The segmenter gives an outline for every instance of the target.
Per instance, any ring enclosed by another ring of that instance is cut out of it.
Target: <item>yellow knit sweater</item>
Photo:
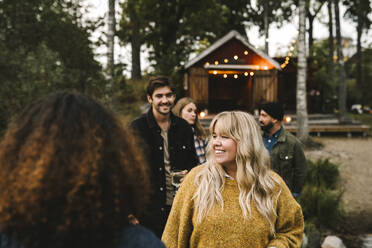
[[[230,247],[239,248],[263,248],[270,247],[285,248],[289,247],[293,248],[302,246],[301,245],[304,226],[304,222],[301,208],[292,196],[288,188],[280,177],[272,171],[272,175],[280,181],[280,185],[277,186],[276,192],[282,191],[275,206],[277,216],[275,221],[276,237],[270,235],[269,222],[259,213],[255,205],[251,203],[251,215],[245,220],[239,204],[239,190],[236,181],[230,179],[226,179],[222,194],[224,201],[224,209],[218,203],[213,207],[205,218],[200,223],[196,220],[197,214],[193,197],[196,190],[195,177],[203,167],[199,166],[191,170],[180,187],[174,200],[171,212],[168,219],[162,238],[167,248],[215,248],[219,247],[224,248]]]

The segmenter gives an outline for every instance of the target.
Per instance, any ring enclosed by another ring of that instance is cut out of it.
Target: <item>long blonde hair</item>
[[[237,144],[237,151],[236,158],[237,169],[236,180],[240,191],[239,198],[239,202],[244,218],[247,219],[251,213],[251,202],[255,204],[258,210],[267,220],[270,226],[271,233],[275,236],[274,218],[277,215],[273,205],[280,193],[275,195],[275,188],[278,183],[271,175],[269,171],[270,161],[269,155],[263,143],[259,127],[252,115],[239,111],[234,111],[230,112],[223,112],[215,116],[210,125],[210,133],[213,133],[217,121],[223,124],[218,126],[223,128],[219,132],[233,139]],[[221,192],[224,186],[226,173],[221,165],[216,162],[212,147],[213,137],[207,148],[207,162],[204,167],[196,177],[197,190],[194,196],[198,213],[197,219],[200,223],[207,215],[216,202],[223,208],[223,200]]]
[[[174,107],[173,106],[172,112],[177,116],[182,118],[182,111],[186,105],[190,104],[188,103],[194,103],[196,107],[197,106],[196,102],[191,98],[187,97],[182,97],[184,98],[179,99]],[[195,122],[193,126],[194,127],[196,136],[200,139],[204,140],[206,137],[206,133],[201,125],[197,114],[196,117]]]

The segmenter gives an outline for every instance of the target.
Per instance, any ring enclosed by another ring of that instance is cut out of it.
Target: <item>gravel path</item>
[[[342,198],[345,210],[349,213],[366,216],[372,219],[372,138],[337,138],[321,137],[314,140],[321,142],[324,146],[321,150],[307,151],[305,153],[308,159],[315,160],[319,158],[329,158],[333,162],[339,164],[341,183],[345,190]]]

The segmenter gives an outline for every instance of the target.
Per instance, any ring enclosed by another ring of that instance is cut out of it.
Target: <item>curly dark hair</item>
[[[146,166],[131,134],[113,114],[90,97],[77,93],[57,92],[30,105],[11,125],[0,145],[0,220],[1,232],[13,238],[26,247],[114,247],[119,240],[121,231],[128,223],[128,214],[140,216],[147,201],[149,188],[149,180],[146,170]]]

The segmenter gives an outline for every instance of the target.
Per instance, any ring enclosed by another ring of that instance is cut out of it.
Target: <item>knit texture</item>
[[[280,176],[273,172],[272,174],[280,183],[275,190],[276,194],[281,193],[275,205],[277,216],[274,221],[276,232],[276,237],[270,235],[269,223],[258,211],[255,205],[251,203],[252,214],[245,220],[239,204],[239,190],[236,181],[230,179],[226,179],[222,194],[224,201],[224,209],[218,203],[212,208],[208,214],[201,222],[197,222],[197,213],[195,210],[195,200],[192,198],[196,190],[195,177],[204,166],[197,166],[186,177],[176,195],[162,238],[167,248],[205,248],[246,247],[261,248],[273,246],[279,248],[296,247],[300,247],[304,228],[304,222],[301,208],[292,196],[288,188]]]

